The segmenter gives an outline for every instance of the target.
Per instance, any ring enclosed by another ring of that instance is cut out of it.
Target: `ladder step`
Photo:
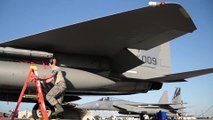
[[[38,99],[38,96],[36,95],[32,95],[26,94],[22,97],[26,98],[37,99]]]

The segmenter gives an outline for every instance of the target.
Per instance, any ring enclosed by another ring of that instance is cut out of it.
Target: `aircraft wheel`
[[[39,108],[39,104],[38,103],[33,107],[32,114],[35,120],[36,119],[41,119],[42,118],[42,114]],[[52,114],[54,111],[54,107],[53,107],[49,104],[45,103],[47,112],[49,118],[51,118]]]

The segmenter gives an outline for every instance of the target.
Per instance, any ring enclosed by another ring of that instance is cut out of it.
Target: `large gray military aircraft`
[[[158,90],[162,88],[163,83],[174,82],[181,82],[188,78],[206,74],[213,72],[213,68],[180,73],[175,74],[171,74],[170,69],[170,54],[168,42],[180,36],[193,32],[196,28],[191,18],[181,5],[172,3],[166,4],[156,4],[155,7],[150,6],[130,11],[80,23],[52,30],[25,37],[0,43],[0,100],[9,101],[17,101],[21,89],[31,64],[38,66],[38,73],[41,75],[50,72],[50,68],[45,66],[49,58],[56,57],[61,67],[68,86],[66,92],[64,101],[67,102],[80,99],[79,95],[118,95],[140,93],[145,93],[151,90]],[[33,94],[35,89],[32,83],[27,90],[27,94]],[[32,102],[32,99],[25,99],[25,101]],[[35,106],[33,112],[39,109]]]
[[[176,88],[174,95],[171,101],[171,103],[168,102],[168,93],[169,92],[165,91],[164,92],[160,99],[158,103],[142,103],[129,101],[115,98],[111,97],[104,97],[96,101],[91,102],[83,104],[77,106],[77,108],[81,109],[92,110],[104,110],[117,111],[121,114],[137,114],[142,116],[145,114],[152,115],[156,115],[156,113],[160,111],[165,112],[167,112],[167,114],[174,115],[178,113],[180,113],[180,111],[186,107],[183,106],[183,102],[181,98],[181,90],[180,88]]]

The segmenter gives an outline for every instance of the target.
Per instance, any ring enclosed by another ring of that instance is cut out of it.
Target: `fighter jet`
[[[26,76],[32,64],[37,66],[39,75],[42,75],[50,72],[50,68],[45,64],[48,64],[48,60],[54,56],[57,60],[59,65],[62,69],[68,87],[65,94],[64,102],[67,102],[80,99],[79,95],[119,95],[141,93],[146,93],[151,90],[158,90],[162,88],[163,83],[174,82],[181,82],[188,78],[206,74],[213,72],[213,68],[173,74],[170,71],[170,54],[168,42],[172,40],[188,33],[191,33],[197,29],[191,18],[184,8],[180,5],[175,3],[165,3],[161,4],[156,4],[138,9],[83,22],[25,37],[0,43],[0,100],[11,101],[17,101]],[[34,94],[35,88],[32,83],[28,88],[26,94]],[[37,104],[33,109],[34,113],[39,109]],[[37,102],[30,99],[24,99],[28,102]],[[55,110],[52,108],[51,112]],[[47,106],[52,107],[47,104]]]
[[[115,98],[111,97],[104,97],[96,101],[91,102],[82,104],[77,106],[77,108],[81,109],[90,110],[102,110],[117,111],[121,114],[137,114],[141,116],[142,116],[145,114],[152,116],[156,115],[156,113],[160,111],[165,112],[167,112],[167,114],[174,115],[178,113],[185,108],[183,105],[184,104],[181,98],[181,90],[180,88],[176,88],[174,95],[171,101],[171,103],[168,102],[168,91],[164,91],[164,92],[160,99],[158,103],[142,103],[129,101]]]

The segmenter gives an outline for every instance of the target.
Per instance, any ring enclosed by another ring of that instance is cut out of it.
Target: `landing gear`
[[[86,111],[83,111],[85,110],[75,108],[73,105],[63,105],[64,111],[64,112],[57,115],[58,116],[53,116],[52,113],[56,111],[55,110],[53,106],[52,106],[47,102],[45,103],[47,112],[49,119],[54,119],[58,118],[63,119],[75,119],[79,120],[83,118],[83,117],[86,113]],[[33,107],[32,114],[35,120],[36,119],[41,119],[42,117],[41,111],[39,109],[39,105],[38,103]]]
[[[149,116],[147,114],[141,113],[140,116],[140,120],[149,120]]]
[[[39,104],[37,103],[33,108],[32,113],[33,117],[35,118],[33,119],[41,119],[42,117],[41,111],[39,109]],[[45,103],[48,116],[50,119],[52,116],[53,111],[54,113],[54,107],[49,104],[50,103]]]

